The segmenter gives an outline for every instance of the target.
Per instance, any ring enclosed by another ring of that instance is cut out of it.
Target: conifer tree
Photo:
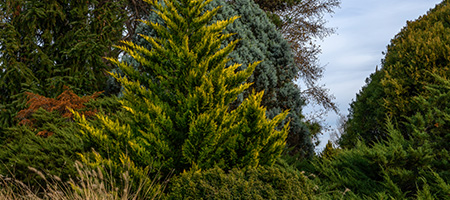
[[[302,120],[302,108],[305,104],[305,100],[302,98],[300,88],[295,84],[295,80],[299,73],[299,70],[295,64],[293,55],[290,46],[263,11],[252,0],[238,0],[230,2],[215,0],[205,7],[208,11],[218,6],[222,7],[213,18],[213,21],[227,19],[233,16],[241,16],[234,23],[225,29],[225,33],[235,33],[237,34],[224,41],[226,45],[236,39],[240,39],[234,51],[230,53],[231,61],[226,64],[230,66],[234,63],[240,63],[245,66],[249,64],[260,60],[262,61],[256,68],[249,80],[255,83],[250,87],[258,92],[264,91],[262,105],[267,108],[267,117],[272,118],[286,109],[291,110],[287,118],[280,127],[290,119],[290,127],[287,142],[291,154],[301,154],[301,156],[313,155],[314,146],[311,138],[311,133],[307,126]],[[149,36],[158,36],[155,30],[144,24],[137,27],[137,32]],[[247,90],[240,94],[237,101],[232,104],[233,109],[241,103],[244,97],[248,96],[251,90]],[[131,57],[126,55],[123,60],[132,65],[137,69],[141,69],[140,64]],[[152,46],[145,40],[138,35],[133,41],[137,44],[149,48]],[[157,23],[164,24],[161,18],[154,14],[148,16],[149,21]],[[239,70],[245,69],[240,67]]]
[[[411,103],[415,110],[414,114],[406,118],[402,129],[396,128],[388,117],[386,124],[386,140],[369,145],[359,142],[351,149],[345,149],[338,152],[331,158],[324,157],[319,161],[315,161],[315,165],[325,185],[330,185],[331,189],[341,189],[348,188],[362,199],[375,196],[396,199],[420,199],[428,194],[429,199],[446,199],[450,194],[450,174],[448,170],[450,166],[449,162],[450,156],[449,138],[450,110],[450,82],[448,77],[443,77],[427,71],[427,76],[433,78],[435,83],[425,86],[424,93],[411,99]]]
[[[76,174],[73,164],[77,157],[76,153],[84,151],[82,142],[76,134],[76,124],[68,117],[70,112],[66,111],[66,105],[76,110],[84,105],[86,96],[105,89],[106,71],[112,66],[106,64],[103,56],[117,56],[118,51],[111,48],[111,45],[122,37],[123,21],[127,15],[120,8],[124,6],[125,0],[97,0],[93,1],[51,0],[36,1],[32,0],[0,0],[0,147],[1,175],[9,175],[15,173],[16,178],[32,187],[39,188],[40,180],[36,174],[30,174],[28,167],[32,167],[60,177],[65,181]],[[113,98],[106,98],[99,101],[91,102],[88,110],[99,107],[103,102],[114,105],[118,101]],[[75,92],[66,92],[61,95],[66,84]],[[28,96],[32,101],[27,105]],[[31,106],[27,111],[25,106]],[[21,126],[26,123],[31,126]],[[54,99],[59,95],[58,100]]]
[[[382,105],[382,100],[385,96],[380,80],[383,76],[383,71],[378,71],[370,75],[370,77],[366,79],[366,84],[356,96],[356,101],[352,102],[350,106],[348,119],[344,125],[344,134],[341,135],[338,142],[341,147],[349,148],[354,146],[358,140],[369,143],[379,141],[386,137],[384,126],[386,114],[385,113],[385,109]]]
[[[288,130],[288,122],[281,131],[275,129],[287,115],[287,110],[270,120],[266,116],[266,109],[260,105],[264,92],[253,92],[235,109],[230,108],[231,103],[236,100],[238,94],[250,87],[251,83],[245,83],[259,62],[252,63],[244,70],[236,72],[240,64],[226,65],[230,60],[229,55],[239,41],[237,39],[223,46],[223,42],[234,34],[223,32],[226,27],[238,18],[237,16],[209,23],[221,7],[210,10],[203,9],[212,1],[197,1],[187,0],[173,1],[165,0],[163,5],[154,1],[146,0],[154,7],[154,11],[163,21],[165,25],[149,21],[143,22],[157,32],[157,36],[140,36],[152,45],[150,49],[130,42],[123,42],[123,46],[118,46],[140,63],[140,69],[114,59],[109,59],[121,69],[123,76],[117,73],[112,75],[122,84],[124,90],[121,104],[128,114],[128,118],[115,120],[108,116],[98,115],[102,126],[93,126],[82,116],[76,115],[87,143],[91,143],[98,153],[94,153],[98,162],[90,164],[110,163],[106,166],[120,166],[125,163],[133,167],[131,171],[135,176],[145,176],[146,171],[154,172],[160,169],[164,172],[174,169],[177,173],[192,168],[206,169],[217,166],[227,170],[233,167],[252,168],[262,165],[272,165],[283,150]],[[90,154],[84,154],[84,159]]]
[[[106,71],[111,68],[102,57],[107,56],[116,57],[119,51],[111,49],[111,45],[122,38],[123,22],[127,14],[120,9],[124,4],[125,0],[109,1],[105,0],[93,1],[63,1],[45,0],[41,1],[29,0],[1,0],[0,5],[0,122],[0,127],[12,127],[15,114],[25,106],[26,97],[23,92],[31,92],[51,98],[55,97],[63,91],[63,85],[68,86],[80,95],[87,95],[105,89]]]
[[[414,98],[426,93],[425,86],[436,83],[434,78],[426,72],[429,71],[444,77],[449,76],[450,57],[449,59],[450,49],[450,26],[447,22],[446,17],[450,12],[449,0],[445,0],[426,14],[415,21],[409,22],[395,37],[387,48],[385,59],[382,62],[382,67],[379,71],[374,73],[351,106],[345,135],[342,137],[341,142],[344,146],[352,147],[356,143],[355,139],[362,139],[367,143],[373,143],[383,139],[386,137],[385,131],[386,117],[391,118],[392,122],[401,129],[405,129],[404,124],[407,118],[415,114],[417,108],[412,104]]]

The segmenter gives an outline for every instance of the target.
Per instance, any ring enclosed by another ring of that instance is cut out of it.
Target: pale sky
[[[336,97],[335,101],[338,105],[341,113],[347,117],[349,105],[356,96],[359,91],[365,84],[365,80],[369,75],[375,71],[377,65],[381,66],[382,52],[386,52],[386,47],[394,36],[405,26],[407,21],[412,21],[423,15],[443,0],[341,0],[341,8],[337,8],[332,16],[325,16],[328,22],[326,27],[333,27],[337,28],[335,34],[324,39],[324,41],[320,42],[322,53],[320,56],[320,63],[325,66],[325,72],[321,82],[325,87],[330,89],[330,93]],[[334,128],[337,126],[338,116],[330,112],[325,121]],[[323,149],[329,138],[328,133],[321,137],[322,142],[316,150]],[[309,107],[304,109],[306,113],[313,109]]]

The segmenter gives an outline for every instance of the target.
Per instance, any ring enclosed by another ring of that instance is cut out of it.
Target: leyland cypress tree
[[[230,60],[229,55],[239,41],[237,39],[223,46],[223,42],[234,34],[224,32],[225,27],[239,18],[236,16],[210,23],[214,15],[219,12],[220,6],[208,11],[204,9],[211,1],[194,0],[164,1],[164,5],[148,0],[146,1],[154,7],[154,12],[161,18],[165,25],[149,21],[143,21],[146,25],[151,27],[158,35],[153,37],[142,35],[140,36],[152,45],[149,49],[131,42],[123,42],[123,46],[118,47],[126,52],[138,62],[140,69],[114,59],[109,59],[120,68],[124,75],[116,73],[112,75],[122,84],[124,91],[121,103],[129,116],[124,120],[114,120],[107,116],[99,115],[100,127],[94,126],[78,114],[78,119],[87,143],[91,143],[98,153],[96,157],[98,162],[118,166],[122,163],[133,166],[132,174],[143,175],[146,165],[151,173],[160,169],[164,172],[174,168],[178,173],[192,167],[205,169],[217,166],[224,169],[254,167],[262,165],[272,165],[283,149],[288,130],[288,122],[281,131],[275,129],[287,115],[287,110],[270,120],[266,116],[266,109],[260,105],[264,92],[253,92],[235,109],[230,108],[231,103],[236,100],[238,95],[251,86],[251,83],[245,83],[259,62],[252,63],[245,70],[237,71],[241,64],[226,65]]]
[[[409,117],[405,117],[402,129],[395,128],[388,117],[386,121],[386,140],[369,145],[358,142],[354,148],[341,150],[331,157],[323,156],[321,160],[313,161],[323,182],[332,189],[343,189],[347,188],[353,193],[357,194],[356,199],[364,199],[375,196],[379,199],[448,199],[450,192],[449,152],[450,126],[450,81],[448,77],[443,77],[434,73],[425,72],[435,83],[424,86],[422,95],[411,98],[411,104],[415,109],[415,113]]]
[[[105,89],[106,71],[111,68],[102,57],[107,56],[116,57],[119,51],[111,49],[112,44],[122,38],[123,23],[127,14],[120,9],[124,4],[125,0],[109,1],[104,0],[92,1],[72,1],[66,0],[62,1],[48,0],[39,1],[31,0],[1,0],[0,5],[0,119],[0,127],[8,127],[14,124],[12,120],[17,112],[22,109],[25,103],[24,92],[32,92],[50,98],[54,98],[62,92],[64,85],[68,86],[79,95],[88,95]]]
[[[427,92],[425,86],[436,83],[435,79],[426,72],[431,72],[444,77],[448,77],[450,73],[450,39],[448,36],[450,33],[450,27],[447,18],[450,12],[450,5],[448,0],[445,0],[426,14],[415,21],[409,22],[395,37],[387,48],[386,56],[382,63],[382,68],[377,72],[372,75],[370,80],[357,97],[356,101],[351,104],[351,107],[345,135],[341,138],[341,144],[351,146],[356,143],[354,139],[358,138],[363,140],[367,143],[373,143],[386,138],[385,129],[386,117],[390,117],[393,123],[401,129],[405,128],[404,124],[407,118],[415,114],[417,107],[412,104],[415,97],[420,96]]]
[[[382,100],[385,96],[380,80],[383,76],[383,71],[378,71],[370,75],[370,77],[366,79],[366,84],[356,96],[356,100],[351,103],[349,111],[350,112],[348,120],[344,126],[345,134],[342,134],[339,140],[340,147],[353,147],[359,139],[364,142],[371,143],[381,140],[386,137],[384,126],[386,114],[385,113],[385,109],[382,105]]]
[[[303,121],[302,108],[305,104],[300,88],[294,83],[300,72],[300,70],[294,62],[294,57],[288,43],[267,16],[265,12],[258,7],[252,0],[244,0],[226,1],[214,0],[205,9],[210,10],[218,6],[222,7],[214,17],[212,22],[219,20],[224,20],[234,16],[241,16],[234,23],[225,29],[225,33],[235,33],[237,34],[224,41],[225,45],[237,39],[240,39],[234,51],[230,53],[231,60],[226,64],[230,67],[234,63],[241,63],[244,65],[237,70],[244,70],[246,65],[260,60],[262,61],[256,68],[249,80],[255,83],[250,87],[258,92],[264,91],[262,105],[267,108],[267,117],[272,118],[286,109],[291,109],[287,119],[283,121],[283,124],[290,120],[290,128],[287,143],[290,148],[292,154],[297,153],[304,155],[312,155],[314,147],[312,143],[311,134],[307,127]],[[158,36],[158,33],[151,27],[144,24],[138,27],[136,32],[150,36]],[[143,73],[146,73],[137,61],[129,56],[124,56],[124,61],[132,65]],[[232,109],[242,103],[244,97],[250,95],[251,90],[247,90],[238,96],[238,99],[232,105]],[[133,41],[137,44],[148,48],[152,47],[144,38],[137,36]],[[157,23],[164,24],[163,20],[155,14],[148,15],[148,20]]]

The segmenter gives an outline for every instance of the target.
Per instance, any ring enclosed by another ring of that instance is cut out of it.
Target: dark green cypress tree
[[[112,44],[122,38],[123,22],[127,14],[119,9],[124,6],[124,1],[108,1],[104,0],[94,1],[74,1],[66,0],[62,1],[50,0],[39,1],[29,0],[2,0],[0,4],[1,9],[0,34],[0,93],[0,127],[11,127],[16,112],[24,107],[24,99],[23,92],[31,92],[52,98],[61,93],[64,85],[68,86],[81,96],[105,89],[106,73],[111,67],[105,63],[102,57],[107,56],[116,57],[119,51],[111,49]]]
[[[366,143],[373,143],[385,138],[385,126],[386,118],[389,117],[396,126],[403,130],[407,118],[415,114],[417,110],[412,101],[416,97],[426,93],[425,86],[436,83],[434,78],[427,73],[429,71],[441,76],[446,77],[450,74],[450,39],[448,36],[450,33],[450,25],[447,18],[450,12],[449,0],[445,0],[432,9],[426,14],[415,21],[409,22],[395,37],[387,48],[386,56],[382,63],[382,67],[379,71],[372,75],[366,87],[363,88],[356,100],[352,103],[346,127],[346,133],[341,139],[341,145],[350,147],[357,143],[354,139],[361,139]]]
[[[236,35],[225,41],[224,45],[240,37],[240,41],[237,45],[235,50],[229,54],[232,59],[228,64],[228,66],[234,63],[242,63],[244,67],[249,64],[260,60],[262,61],[256,68],[249,80],[255,83],[250,87],[258,91],[264,91],[262,105],[267,108],[267,117],[272,118],[286,109],[290,109],[290,113],[283,124],[290,120],[290,129],[287,141],[289,147],[292,154],[299,153],[303,156],[308,155],[312,155],[314,147],[311,137],[310,132],[304,122],[302,122],[303,117],[301,113],[305,103],[300,90],[294,82],[298,76],[300,72],[299,68],[295,65],[290,46],[264,12],[253,1],[249,0],[222,1],[214,0],[206,9],[210,9],[217,6],[223,6],[214,18],[214,20],[223,20],[235,16],[241,16],[234,23],[226,28],[225,33],[236,33]],[[156,32],[147,26],[143,25],[137,28],[137,32],[146,35],[157,36]],[[140,37],[135,37],[134,43],[150,48],[150,44]],[[231,106],[235,108],[242,102],[243,98],[249,95],[248,91],[239,95],[238,100]],[[142,69],[136,61],[129,57],[125,56],[124,61],[130,63],[137,69]],[[148,20],[164,24],[158,16],[154,15],[150,15]],[[239,68],[240,71],[245,68]]]
[[[369,143],[371,143],[379,141],[386,137],[384,126],[386,114],[385,113],[385,109],[382,105],[382,100],[385,96],[383,88],[380,81],[383,75],[381,71],[377,71],[369,76],[371,77],[366,79],[366,84],[357,95],[355,101],[350,104],[349,115],[348,121],[345,122],[344,126],[345,134],[340,135],[339,142],[340,146],[346,148],[353,147],[356,143],[359,140]]]
[[[323,157],[313,162],[317,168],[315,173],[320,174],[321,181],[332,190],[343,190],[347,188],[358,196],[357,200],[369,197],[377,197],[377,199],[447,199],[450,194],[450,165],[448,161],[450,157],[449,150],[450,126],[450,82],[448,77],[443,77],[430,72],[425,72],[435,82],[424,87],[424,91],[421,95],[411,98],[411,106],[415,108],[415,113],[409,117],[405,117],[402,129],[395,128],[390,119],[386,119],[386,140],[369,145],[359,142],[352,148],[341,150],[331,158]]]
[[[111,49],[112,44],[122,38],[123,24],[126,14],[121,11],[125,1],[121,0],[114,1],[100,0],[96,1],[66,0],[45,0],[41,1],[25,0],[0,0],[0,147],[0,160],[2,164],[0,171],[2,176],[13,176],[36,190],[42,190],[43,183],[37,174],[32,173],[27,167],[33,167],[59,177],[65,181],[77,174],[74,165],[74,160],[78,158],[77,152],[84,151],[83,144],[77,134],[77,127],[72,120],[61,116],[58,111],[49,109],[58,104],[48,104],[39,109],[30,116],[36,122],[33,127],[18,125],[17,112],[30,105],[26,105],[27,97],[24,93],[29,92],[50,98],[54,98],[62,93],[64,85],[69,87],[82,97],[104,89],[107,72],[111,67],[104,62],[103,56],[117,56],[119,51]],[[111,103],[118,100],[110,99]],[[65,100],[70,99],[70,95]]]

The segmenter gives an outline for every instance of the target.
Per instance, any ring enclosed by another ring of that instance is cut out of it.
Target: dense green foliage
[[[73,123],[69,123],[57,113],[50,113],[42,109],[34,114],[35,117],[46,121],[46,124],[39,128],[49,129],[54,132],[53,136],[46,138],[36,136],[36,132],[30,128],[26,127],[18,127],[8,130],[0,139],[0,169],[0,174],[7,177],[13,177],[29,185],[34,190],[38,188],[42,182],[42,178],[37,174],[30,171],[28,167],[32,167],[49,173],[58,176],[64,180],[68,180],[69,177],[75,177],[76,173],[74,166],[74,162],[78,157],[75,152],[83,151],[83,144],[81,139],[74,134],[75,127]]]
[[[367,143],[371,143],[376,142],[386,137],[384,125],[386,115],[384,106],[382,106],[382,102],[385,95],[383,88],[380,81],[383,75],[383,71],[377,71],[370,75],[370,77],[366,79],[366,84],[362,89],[359,94],[356,95],[356,100],[350,104],[350,113],[348,117],[348,121],[344,124],[345,132],[339,139],[339,143],[341,147],[354,147],[359,139],[360,140]]]
[[[167,197],[169,199],[260,199],[312,199],[317,189],[312,181],[306,176],[298,171],[286,169],[277,165],[273,167],[263,167],[256,169],[249,169],[245,170],[233,169],[227,172],[219,168],[214,168],[203,171],[201,170],[193,170],[183,173],[179,176],[171,180]]]
[[[353,149],[341,151],[334,156],[315,161],[316,173],[320,173],[320,178],[330,190],[349,188],[352,192],[361,197],[391,197],[395,199],[401,199],[414,197],[421,198],[446,199],[450,194],[450,174],[448,170],[450,166],[449,160],[450,156],[448,143],[450,138],[449,127],[450,115],[450,81],[434,74],[429,75],[434,78],[437,83],[426,87],[427,95],[416,97],[412,100],[418,111],[404,123],[405,129],[400,130],[395,128],[389,120],[386,125],[387,129],[387,140],[369,146],[359,142]]]
[[[0,175],[7,177],[13,177],[17,180],[26,183],[33,191],[40,189],[42,182],[42,178],[37,174],[32,172],[29,168],[31,167],[52,175],[57,176],[64,181],[74,178],[77,174],[75,169],[74,162],[79,159],[77,153],[90,150],[90,146],[82,141],[76,125],[70,117],[64,116],[65,113],[60,110],[55,109],[50,112],[51,106],[58,107],[59,104],[66,105],[67,101],[77,102],[80,98],[70,98],[73,93],[61,97],[64,98],[40,108],[31,113],[28,120],[34,122],[31,124],[27,123],[11,127],[5,130],[0,136]],[[79,110],[80,112],[89,111],[97,111],[107,113],[117,112],[119,107],[118,103],[115,97],[94,100],[84,103],[85,108]],[[51,101],[44,99],[36,99],[45,103]],[[33,105],[28,104],[27,107],[33,107]],[[37,101],[32,102],[37,103]]]
[[[41,183],[38,175],[31,172],[27,167],[32,167],[59,176],[64,180],[75,176],[74,161],[79,158],[75,153],[84,151],[83,144],[77,135],[78,129],[72,121],[58,111],[65,108],[66,104],[60,104],[58,110],[51,111],[56,104],[50,100],[61,94],[66,86],[71,88],[82,97],[105,89],[106,71],[112,67],[104,62],[103,56],[117,56],[119,51],[112,49],[112,44],[122,38],[123,23],[127,15],[120,10],[127,2],[123,0],[111,1],[100,0],[96,1],[59,1],[1,0],[0,5],[0,137],[0,175],[11,176],[11,172],[18,180],[29,183],[32,188],[37,188]],[[18,118],[18,112],[30,106],[27,102],[27,94],[34,94],[36,98],[44,106],[36,112],[28,112],[26,118]],[[99,109],[103,103],[113,105],[118,103],[116,98],[90,102],[90,109]],[[17,124],[31,118],[32,126],[22,126]],[[67,95],[63,101],[69,101],[71,97]],[[113,110],[117,110],[117,106],[113,106]]]
[[[112,44],[122,38],[123,24],[126,14],[119,9],[124,5],[124,0],[116,1],[62,1],[46,0],[42,1],[26,0],[2,0],[0,4],[1,9],[0,34],[0,94],[0,127],[8,127],[14,124],[13,120],[17,111],[25,107],[23,92],[31,92],[52,98],[61,93],[64,85],[70,86],[76,93],[84,95],[105,89],[106,71],[112,67],[106,64],[102,56],[118,56],[118,51],[111,48]]]
[[[386,138],[385,129],[386,116],[396,125],[401,129],[405,128],[403,124],[406,120],[417,112],[417,107],[413,106],[413,98],[422,95],[426,92],[425,86],[436,83],[434,78],[426,71],[429,71],[444,77],[449,77],[450,49],[450,24],[447,16],[450,12],[450,6],[448,0],[443,2],[415,21],[409,22],[405,28],[393,39],[387,49],[386,55],[381,69],[372,75],[367,84],[358,95],[356,99],[351,105],[346,131],[341,140],[341,145],[345,147],[350,147],[356,143],[356,139],[361,139],[366,143],[372,143]]]
[[[280,127],[281,127],[290,119],[290,128],[287,142],[291,154],[299,153],[303,156],[312,156],[314,147],[311,140],[311,134],[304,122],[302,122],[303,117],[301,113],[302,108],[305,104],[295,80],[300,71],[294,62],[294,58],[290,46],[273,24],[269,20],[264,12],[251,0],[238,0],[230,2],[215,0],[205,8],[210,10],[218,6],[222,7],[214,17],[212,21],[224,20],[234,16],[241,16],[234,23],[225,29],[225,33],[236,33],[235,35],[224,41],[224,45],[238,39],[240,40],[233,52],[229,53],[232,60],[228,62],[227,66],[231,66],[234,63],[240,63],[244,65],[239,70],[245,69],[246,66],[257,61],[262,61],[256,68],[249,81],[254,83],[250,89],[239,95],[238,100],[233,103],[232,107],[235,108],[243,101],[244,97],[249,96],[253,88],[256,92],[264,91],[264,94],[261,105],[267,108],[267,116],[271,119],[288,108],[291,111]],[[149,36],[157,36],[156,31],[142,23],[138,28],[136,32]],[[139,36],[134,39],[135,44],[141,45],[147,48],[151,48],[151,45],[143,38]],[[129,63],[137,69],[141,69],[140,64],[129,56],[125,56],[124,61]],[[151,21],[164,24],[163,20],[155,14],[151,14],[148,18]]]
[[[244,70],[236,72],[240,64],[225,67],[230,60],[228,56],[239,41],[235,40],[222,47],[222,42],[233,34],[222,33],[226,26],[238,18],[236,17],[207,24],[221,7],[203,13],[203,9],[210,1],[174,1],[176,2],[165,1],[165,5],[150,2],[166,26],[149,21],[143,22],[158,33],[158,37],[141,36],[152,45],[150,49],[139,46],[131,42],[123,42],[124,46],[118,46],[141,64],[142,71],[115,59],[109,59],[120,68],[124,75],[112,74],[124,87],[123,97],[120,102],[128,114],[125,123],[103,115],[97,115],[102,126],[93,126],[84,117],[77,114],[77,119],[87,142],[95,145],[97,161],[91,164],[101,164],[117,166],[132,165],[131,173],[135,176],[146,176],[148,172],[153,174],[160,170],[164,174],[168,174],[171,169],[177,173],[195,167],[206,169],[216,166],[226,170],[234,167],[245,168],[254,168],[258,166],[271,166],[284,150],[288,128],[287,124],[282,130],[276,130],[277,125],[287,116],[288,112],[284,112],[270,120],[266,118],[266,109],[260,106],[264,92],[252,93],[236,108],[230,111],[230,104],[246,89],[250,87],[251,83],[245,83],[259,62],[252,63]],[[90,154],[84,154],[86,158]]]
[[[448,143],[450,138],[449,131],[450,109],[449,52],[450,41],[448,35],[450,29],[447,16],[450,11],[449,1],[445,0],[416,21],[408,23],[406,27],[394,38],[389,46],[381,70],[374,73],[366,80],[367,84],[357,96],[356,101],[352,103],[349,117],[344,134],[340,139],[343,150],[328,150],[331,154],[323,154],[322,158],[313,161],[309,170],[317,174],[329,191],[348,189],[351,195],[359,199],[373,198],[378,199],[446,199],[450,196],[449,149]]]

